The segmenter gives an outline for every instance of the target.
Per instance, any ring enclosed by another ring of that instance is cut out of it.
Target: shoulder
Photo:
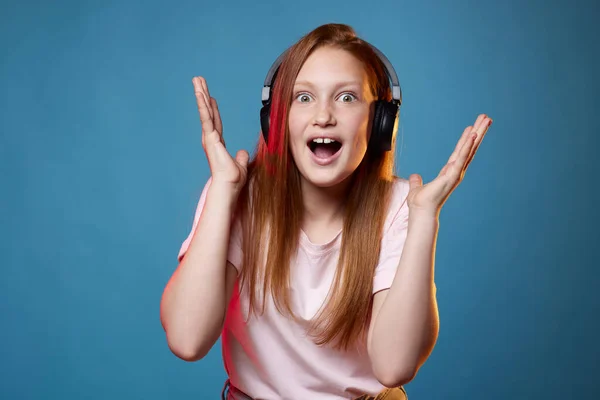
[[[410,186],[408,179],[395,176],[392,182],[392,186],[387,210],[385,226],[386,230],[396,221],[404,218],[408,216],[408,210],[407,197],[409,192]]]
[[[392,183],[392,203],[394,200],[403,202],[406,198],[408,196],[408,192],[410,188],[409,180],[398,176],[394,176]]]

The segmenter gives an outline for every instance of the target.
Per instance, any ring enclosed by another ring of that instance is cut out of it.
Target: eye
[[[311,96],[306,93],[300,93],[295,96],[295,99],[302,103],[305,103],[311,100]]]
[[[355,101],[357,99],[355,95],[351,93],[345,93],[340,96],[340,97],[342,100],[342,102],[346,102],[347,103]]]

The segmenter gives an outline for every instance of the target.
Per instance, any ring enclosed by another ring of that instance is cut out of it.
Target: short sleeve
[[[231,226],[227,256],[227,260],[233,264],[239,273],[243,257],[242,248],[242,229],[240,219],[234,216]],[[187,237],[182,244],[178,256],[178,261],[181,262],[189,246],[203,211],[206,199],[207,193],[211,183],[212,177],[211,177],[204,186],[197,205],[191,230]]]
[[[392,284],[404,247],[408,230],[408,218],[409,212],[406,200],[409,189],[409,184],[407,180],[399,178],[394,184],[392,197],[385,222],[379,261],[375,271],[373,285],[373,293],[390,288]]]

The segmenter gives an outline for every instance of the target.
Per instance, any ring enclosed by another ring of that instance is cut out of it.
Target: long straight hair
[[[264,313],[266,296],[271,296],[279,313],[295,318],[290,303],[290,261],[298,249],[303,211],[300,173],[289,150],[288,118],[295,79],[307,58],[318,48],[328,46],[348,51],[363,63],[372,93],[376,98],[390,100],[391,92],[385,68],[368,43],[358,37],[351,26],[341,24],[327,24],[317,28],[303,37],[289,49],[279,69],[273,89],[268,144],[261,138],[248,167],[248,182],[240,194],[238,209],[243,228],[243,262],[239,284],[249,292],[250,315],[255,312]],[[308,332],[319,345],[329,344],[340,349],[347,349],[365,337],[371,310],[374,271],[379,259],[383,226],[394,177],[394,151],[384,152],[371,151],[368,146],[366,154],[358,168],[352,175],[344,211],[343,233],[339,259],[332,287],[326,300],[308,328]]]

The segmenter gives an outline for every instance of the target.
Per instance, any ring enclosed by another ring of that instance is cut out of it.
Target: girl
[[[218,106],[202,77],[192,79],[202,125],[202,142],[212,173],[200,197],[191,232],[180,248],[179,265],[166,286],[161,303],[161,319],[171,352],[189,362],[203,358],[221,335],[224,363],[229,378],[226,384],[228,399],[341,399],[406,398],[402,386],[412,380],[431,352],[438,336],[438,319],[434,279],[434,254],[441,207],[462,179],[492,120],[481,114],[472,126],[467,127],[437,178],[424,186],[418,173],[407,180],[394,176],[394,149],[400,88],[390,87],[388,74],[394,75],[383,56],[345,24],[327,24],[305,35],[281,57],[272,92],[267,88],[262,116],[262,136],[252,159],[242,150],[233,159],[226,151]]]

